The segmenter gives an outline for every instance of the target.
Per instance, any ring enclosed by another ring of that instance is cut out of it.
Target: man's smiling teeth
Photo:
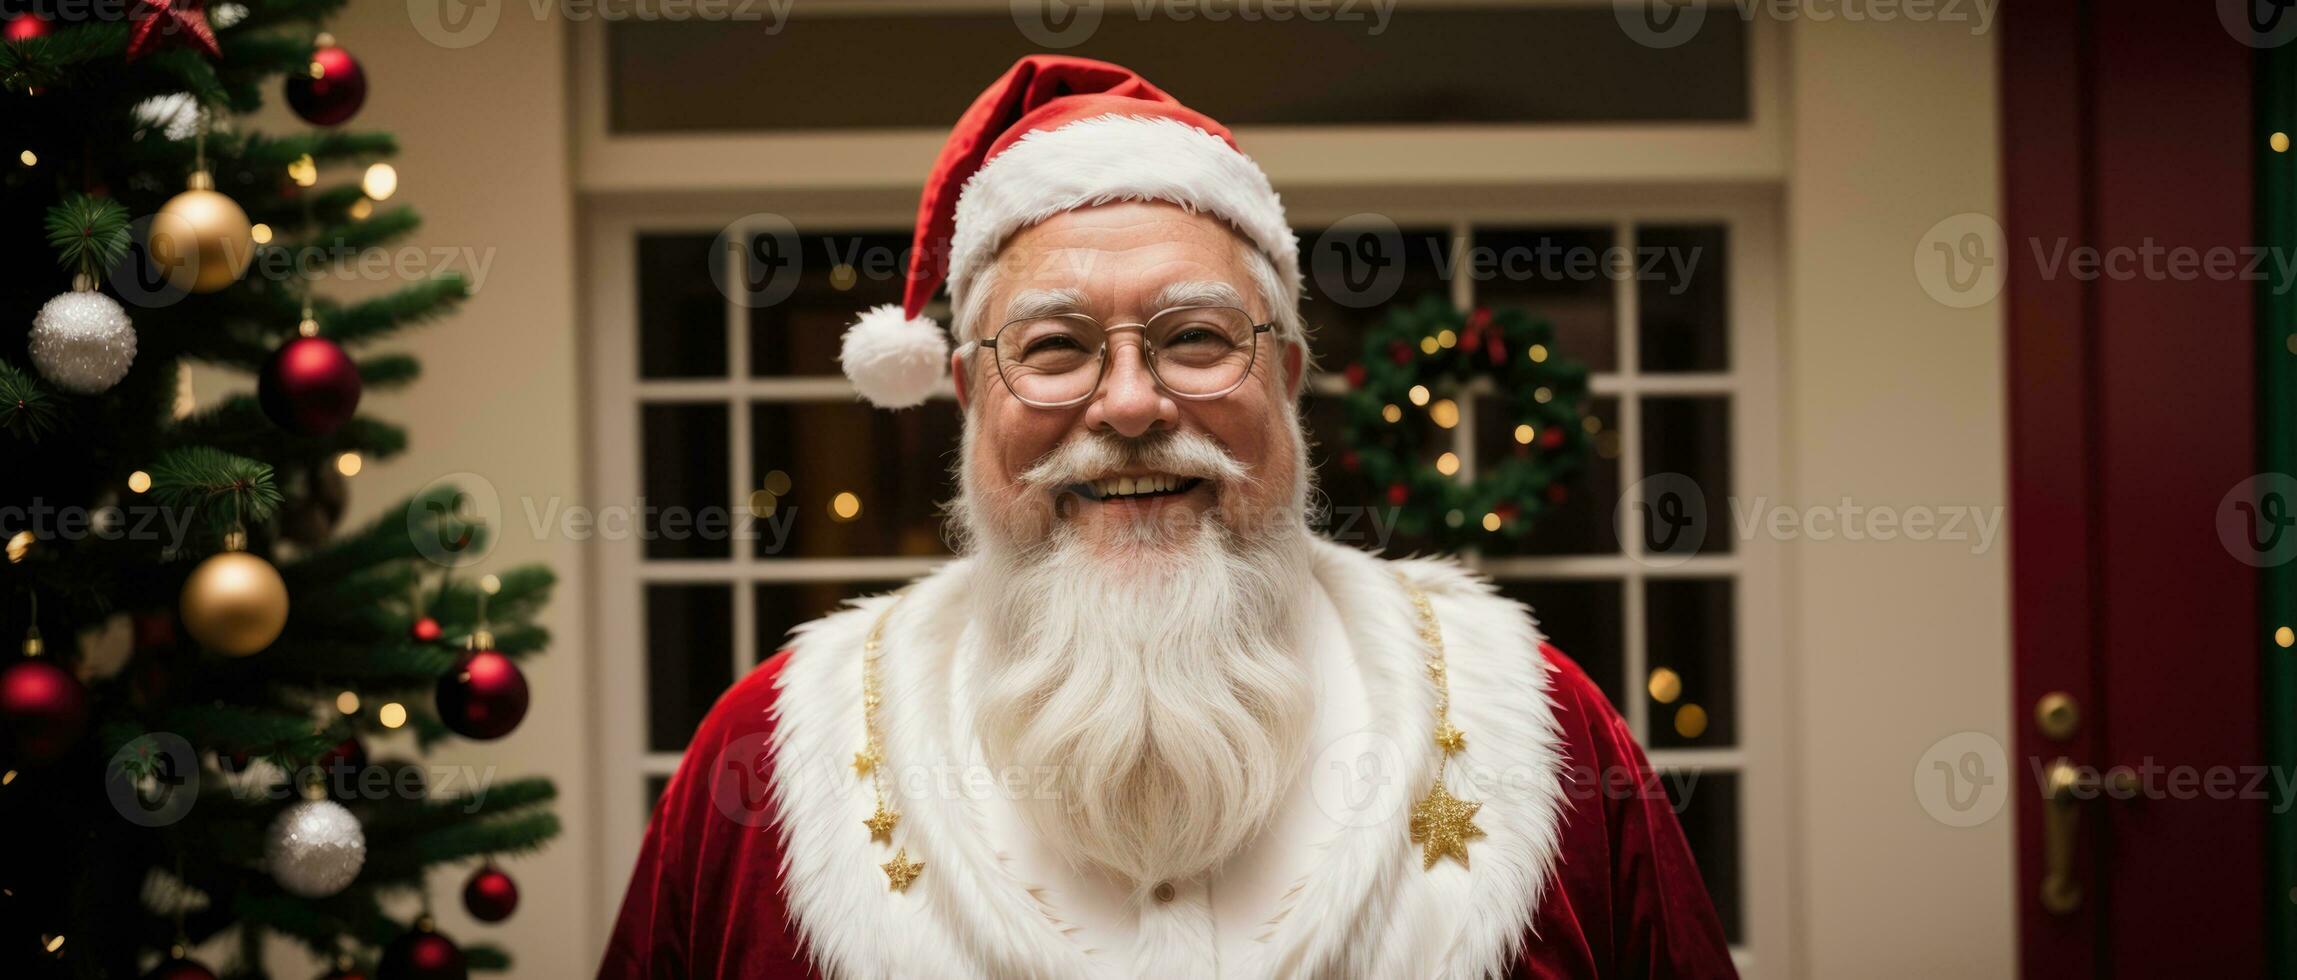
[[[1171,492],[1197,481],[1191,479],[1170,475],[1145,475],[1134,477],[1118,477],[1092,481],[1087,484],[1095,497],[1103,499]]]

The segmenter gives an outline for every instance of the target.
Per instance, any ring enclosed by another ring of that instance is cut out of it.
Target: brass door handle
[[[2046,770],[2046,809],[2044,815],[2045,872],[2040,885],[2040,899],[2045,909],[2054,914],[2069,914],[2080,907],[2084,894],[2075,870],[2075,856],[2081,822],[2080,803],[2108,791],[2126,797],[2136,792],[2135,776],[2125,767],[2117,767],[2101,780],[2096,771],[2076,766],[2069,758],[2060,756]]]
[[[2049,765],[2046,774],[2046,800],[2043,818],[2045,872],[2040,885],[2039,897],[2044,908],[2052,914],[2068,914],[2079,908],[2084,895],[2074,868],[2080,821],[2078,790],[2084,787],[2081,771],[2067,758],[2061,756]]]

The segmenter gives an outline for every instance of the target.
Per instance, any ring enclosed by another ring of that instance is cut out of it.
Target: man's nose
[[[1177,405],[1157,384],[1148,367],[1145,347],[1137,337],[1113,336],[1106,341],[1107,373],[1087,411],[1086,424],[1095,429],[1106,428],[1128,438],[1140,436],[1154,429],[1174,427],[1179,419]]]

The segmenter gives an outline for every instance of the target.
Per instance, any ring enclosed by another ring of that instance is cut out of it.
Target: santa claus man
[[[1733,965],[1672,809],[1621,719],[1577,666],[1544,643],[1529,612],[1449,561],[1385,559],[1316,539],[1305,520],[1311,485],[1298,401],[1309,361],[1296,241],[1267,178],[1221,126],[1119,66],[1071,57],[1026,57],[971,104],[925,185],[904,305],[871,311],[848,333],[842,360],[861,394],[887,407],[918,405],[948,367],[965,424],[953,521],[963,555],[929,576],[799,628],[785,649],[726,693],[698,730],[653,819],[600,975],[604,977],[1244,977],[1725,976]],[[957,347],[921,311],[945,282]]]

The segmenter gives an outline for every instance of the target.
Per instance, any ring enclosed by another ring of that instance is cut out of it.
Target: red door
[[[2007,6],[2001,20],[2009,368],[2018,849],[2022,967],[2026,976],[2262,976],[2266,959],[2265,804],[2243,792],[2262,768],[2255,570],[2221,544],[2215,517],[2228,492],[2256,472],[2252,278],[2179,272],[2175,248],[2228,251],[2239,260],[2253,241],[2252,155],[2265,136],[2251,115],[2252,52],[2219,23],[2216,3],[2099,3],[2045,0]],[[2097,249],[2097,274],[2051,259]]]

